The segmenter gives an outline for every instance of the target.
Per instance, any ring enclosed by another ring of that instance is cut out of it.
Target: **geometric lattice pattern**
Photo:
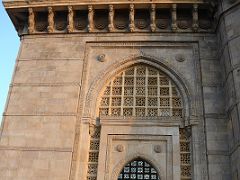
[[[160,180],[160,179],[155,168],[147,162],[139,158],[137,159],[136,159],[127,164],[123,169],[118,178],[118,180]]]
[[[88,165],[88,173],[87,180],[96,180],[97,178],[98,159],[99,153],[100,134],[100,127],[96,127],[95,125],[93,134],[91,135],[90,144],[89,154]]]
[[[187,134],[186,129],[179,129],[180,133],[180,149],[181,167],[181,180],[190,180],[192,175],[191,162],[191,149],[189,136]]]
[[[176,87],[169,77],[160,71],[154,68],[144,65],[138,65],[129,68],[119,74],[113,79],[110,82],[105,89],[100,102],[99,115],[102,116],[127,116],[148,117],[167,116],[182,117],[182,102],[181,97]]]

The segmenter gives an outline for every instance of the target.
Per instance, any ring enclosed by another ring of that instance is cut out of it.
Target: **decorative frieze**
[[[189,6],[183,6],[180,4],[172,4],[164,5],[152,3],[148,5],[144,5],[140,6],[134,3],[121,7],[111,4],[99,7],[96,5],[91,5],[80,7],[69,6],[60,8],[50,7],[39,9],[29,8],[27,9],[28,13],[28,23],[27,32],[25,31],[23,26],[22,34],[53,33],[58,33],[101,32],[201,32],[212,31],[212,25],[214,20],[213,15],[207,7],[196,3]]]

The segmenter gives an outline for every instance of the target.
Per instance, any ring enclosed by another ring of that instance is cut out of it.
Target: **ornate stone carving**
[[[34,8],[29,8],[28,10],[29,14],[28,23],[28,28],[29,34],[31,34],[35,32],[35,15],[33,9]]]
[[[88,8],[88,24],[89,22],[88,26],[88,30],[89,32],[93,32],[94,28],[94,10],[92,5],[89,5]]]
[[[154,147],[154,151],[157,153],[161,153],[161,146],[159,145],[155,145]]]
[[[108,26],[109,32],[113,32],[114,30],[114,6],[113,5],[109,5],[109,25]]]
[[[54,15],[53,8],[52,7],[48,7],[48,27],[47,28],[49,33],[55,32],[54,31]]]
[[[185,61],[185,56],[182,54],[177,54],[175,57],[175,59],[179,62],[181,62]]]
[[[135,28],[135,24],[134,19],[135,13],[134,4],[130,4],[129,20],[129,28],[130,32],[134,32]]]
[[[172,30],[175,32],[177,29],[177,14],[176,10],[177,8],[177,4],[173,4],[172,7]]]
[[[74,24],[73,19],[74,14],[72,6],[69,6],[68,9],[68,24],[67,29],[69,33],[73,32],[74,28]]]
[[[104,54],[100,54],[97,58],[98,61],[103,62],[106,60],[106,55]]]
[[[152,32],[155,32],[156,30],[156,5],[155,4],[151,4],[151,22],[150,27]]]
[[[194,4],[193,7],[193,13],[192,11],[193,15],[193,22],[192,27],[194,32],[197,32],[199,27],[198,22],[198,4]]]
[[[116,150],[119,152],[123,152],[124,150],[124,146],[120,144],[116,146]]]

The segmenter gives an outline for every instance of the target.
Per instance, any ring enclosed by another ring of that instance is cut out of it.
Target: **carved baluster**
[[[54,15],[53,8],[52,7],[48,7],[48,27],[47,28],[49,33],[55,32],[54,31]]]
[[[177,6],[178,5],[174,4],[172,6],[172,30],[175,31],[177,30]]]
[[[109,23],[108,28],[110,32],[113,32],[114,30],[114,12],[115,14],[113,5],[109,5]]]
[[[154,32],[156,31],[156,5],[155,4],[151,4],[151,23],[150,28],[151,26],[151,31]]]
[[[74,27],[73,23],[74,25],[73,18],[74,14],[72,6],[69,6],[68,9],[68,25],[67,29],[69,33],[73,32],[74,31]]]
[[[35,31],[35,15],[33,9],[34,8],[29,8],[28,10],[29,14],[28,23],[28,28],[29,34],[33,34]]]
[[[134,18],[135,14],[134,4],[131,4],[130,6],[129,21],[129,26],[130,32],[134,32],[135,28]]]
[[[192,27],[194,32],[197,32],[199,27],[198,20],[198,4],[194,4],[193,7],[193,15],[192,13],[193,18],[193,22]]]
[[[92,5],[89,5],[88,8],[88,22],[89,22],[88,26],[88,30],[89,32],[93,32],[94,26],[94,10]]]

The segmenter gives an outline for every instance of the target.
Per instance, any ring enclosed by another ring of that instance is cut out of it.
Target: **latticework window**
[[[190,139],[187,133],[186,129],[179,129],[180,133],[180,149],[181,167],[181,180],[191,180],[192,175],[191,162],[191,152]]]
[[[176,87],[170,78],[166,76],[163,72],[151,67],[142,65],[138,65],[129,68],[119,74],[113,79],[110,82],[107,86],[104,91],[100,102],[99,115],[102,116],[131,116],[146,117],[167,116],[182,117],[182,101],[179,93]]]
[[[89,155],[88,162],[88,173],[87,180],[96,180],[97,178],[98,159],[99,153],[100,136],[100,127],[94,127],[94,131],[92,135],[91,134],[90,143]]]
[[[145,161],[139,158],[137,159],[136,159],[127,164],[123,169],[118,178],[118,180],[158,180],[160,179],[156,170],[152,165]]]

